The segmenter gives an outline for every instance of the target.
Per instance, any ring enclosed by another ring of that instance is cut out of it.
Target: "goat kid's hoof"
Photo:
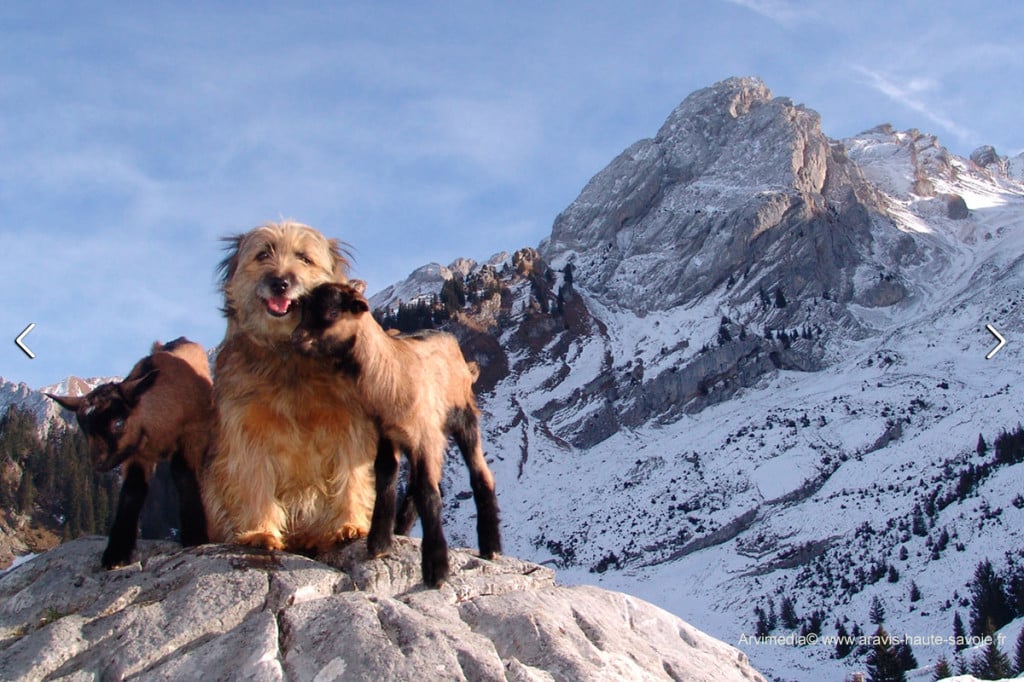
[[[446,581],[449,576],[449,567],[446,561],[444,564],[433,566],[423,565],[422,570],[424,584],[428,587],[436,589],[440,588]]]
[[[101,563],[104,569],[108,570],[115,570],[130,565],[132,562],[130,556],[113,558],[104,555],[102,558]]]
[[[372,534],[367,537],[367,553],[369,558],[378,558],[389,553],[392,547],[393,541],[393,537],[379,537]]]

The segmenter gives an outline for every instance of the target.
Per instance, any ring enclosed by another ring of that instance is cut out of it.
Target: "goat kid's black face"
[[[136,452],[142,435],[139,419],[132,413],[143,393],[151,387],[157,375],[158,370],[152,370],[140,378],[122,382],[102,384],[83,397],[46,395],[65,408],[74,412],[81,431],[88,441],[94,469],[99,472],[107,471],[119,465]]]
[[[302,310],[300,322],[292,336],[293,345],[299,352],[309,355],[316,355],[319,347],[323,345],[324,333],[332,327],[345,315],[357,316],[369,312],[369,304],[356,288],[348,285],[331,283],[318,286],[307,296],[302,299]],[[320,348],[319,352],[328,352],[326,348]]]

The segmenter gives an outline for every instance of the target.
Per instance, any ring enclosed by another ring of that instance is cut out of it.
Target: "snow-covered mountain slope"
[[[1005,553],[1022,546],[1024,467],[998,466],[963,496],[955,493],[961,472],[993,459],[975,452],[980,434],[989,442],[1021,422],[1021,363],[1024,346],[1024,187],[998,164],[985,166],[950,154],[931,136],[881,127],[846,141],[809,145],[801,139],[818,135],[815,116],[772,98],[754,80],[722,83],[680,107],[655,141],[638,143],[603,171],[557,221],[536,272],[508,276],[495,332],[507,372],[482,398],[488,447],[497,477],[509,552],[556,564],[577,578],[638,593],[745,649],[758,667],[783,679],[837,679],[864,666],[863,656],[834,661],[832,646],[782,647],[742,643],[754,633],[754,607],[791,595],[802,618],[819,608],[826,614],[823,635],[835,634],[837,620],[872,632],[867,610],[876,595],[887,604],[889,630],[914,635],[950,636],[955,610],[967,622],[967,584],[982,558],[1005,567]],[[665,152],[651,149],[672,125],[687,130],[703,125],[700,138],[723,158],[738,144],[771,158],[711,163],[712,176],[665,170]],[[451,467],[450,526],[457,542],[473,544],[472,506],[461,467]],[[809,182],[789,165],[769,178],[770,159],[792,159],[800,144],[823,155],[826,180]],[[756,134],[803,118],[811,127],[781,143]],[[745,103],[717,111],[721,119],[768,111],[758,122],[714,121],[706,101]],[[953,649],[936,645],[914,651],[923,666]],[[1010,342],[991,360],[985,357],[997,342],[984,325],[995,326]],[[910,530],[915,508],[930,509],[923,536]],[[540,313],[537,299],[547,295],[561,312]],[[731,125],[744,129],[734,140],[712,137]],[[909,599],[911,581],[921,590],[920,600]],[[660,187],[637,190],[650,175]],[[698,110],[696,124],[679,116]]]

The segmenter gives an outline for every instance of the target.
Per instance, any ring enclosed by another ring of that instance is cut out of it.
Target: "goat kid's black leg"
[[[195,473],[186,463],[182,453],[176,453],[171,457],[170,466],[171,475],[179,496],[179,505],[181,542],[184,547],[201,545],[208,542],[207,522],[197,479]]]
[[[479,551],[481,556],[486,559],[491,559],[502,552],[499,523],[499,510],[494,489],[485,482],[482,476],[475,472],[471,472],[471,483],[477,510],[477,527]]]
[[[448,420],[448,428],[462,454],[470,473],[470,480],[477,512],[477,531],[480,554],[483,558],[490,559],[502,552],[499,523],[499,510],[494,488],[494,480],[484,460],[480,442],[478,420],[475,413],[467,408],[452,411]]]
[[[418,519],[418,514],[416,510],[414,497],[409,486],[398,506],[398,510],[395,522],[394,531],[395,534],[408,536],[413,526]]]
[[[127,468],[119,495],[115,519],[111,528],[107,545],[101,560],[104,568],[109,569],[129,564],[137,541],[139,516],[148,491],[148,478],[142,466],[133,464]]]
[[[423,533],[421,567],[424,584],[430,587],[439,587],[449,576],[449,564],[446,540],[443,533],[441,516],[442,504],[440,493],[437,483],[429,473],[421,453],[421,457],[414,457],[411,489],[421,520]]]
[[[371,526],[367,539],[367,551],[370,556],[378,556],[387,552],[392,546],[396,514],[398,452],[394,443],[382,436],[379,439],[374,467],[376,496],[371,521]]]

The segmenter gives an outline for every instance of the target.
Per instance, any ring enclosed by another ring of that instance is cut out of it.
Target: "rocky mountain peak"
[[[555,221],[550,240],[542,246],[542,254],[556,270],[571,262],[577,267],[578,285],[609,305],[643,313],[693,303],[752,275],[727,296],[733,306],[748,303],[766,289],[784,288],[789,295],[820,296],[828,292],[842,302],[855,297],[852,278],[871,240],[873,216],[882,212],[875,194],[842,148],[822,134],[818,114],[783,97],[774,97],[759,79],[735,77],[691,94],[669,117],[655,138],[636,142],[589,182],[577,199]]]
[[[953,157],[934,135],[923,133],[915,129],[898,131],[888,124],[883,124],[844,141],[851,157],[869,180],[889,195],[900,200],[934,197],[938,194],[940,186],[956,184],[962,172],[954,162]]]
[[[680,177],[691,175],[707,181],[718,178],[727,186],[740,179],[736,172],[751,162],[741,185],[760,184],[767,188],[792,187],[803,192],[821,192],[829,143],[820,130],[820,121],[816,112],[794,104],[788,97],[775,98],[761,79],[748,77],[729,79],[691,94],[671,114],[653,141],[665,152],[669,166],[680,171]],[[755,141],[761,148],[752,153],[743,141]]]

